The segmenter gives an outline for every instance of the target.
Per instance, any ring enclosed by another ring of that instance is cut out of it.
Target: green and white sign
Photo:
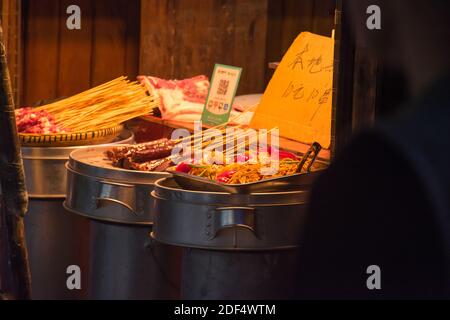
[[[215,126],[222,124],[228,121],[232,108],[239,82],[242,70],[242,68],[220,64],[216,64],[211,78],[211,82],[208,94],[201,118],[203,124]]]

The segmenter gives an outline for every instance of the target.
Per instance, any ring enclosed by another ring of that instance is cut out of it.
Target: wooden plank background
[[[21,91],[22,105],[31,105],[39,101],[48,100],[71,95],[122,75],[126,75],[134,79],[138,73],[139,57],[139,0],[117,0],[113,1],[103,0],[24,0],[23,5],[23,68],[22,72],[23,86]],[[68,6],[73,4],[81,7],[81,30],[67,30],[66,25],[67,16],[66,11]]]
[[[224,63],[244,67],[239,94],[262,92],[273,72],[267,68],[268,62],[279,60],[297,35],[302,31],[310,31],[329,36],[333,27],[335,0],[133,0],[22,0],[22,7],[22,63],[20,96],[22,105],[31,105],[41,100],[53,99],[73,94],[121,75],[127,75],[134,79],[139,73],[169,78],[181,78],[202,74],[210,76],[214,63]],[[69,4],[79,5],[82,12],[82,30],[68,30],[65,26],[67,16],[66,9]]]
[[[279,61],[300,32],[307,31],[326,36],[330,36],[334,27],[334,20],[335,0],[284,0],[280,1],[274,0],[269,0],[268,15],[267,39],[266,48],[266,62]],[[266,82],[270,81],[273,71],[265,68]]]
[[[10,73],[11,84],[13,91],[14,99],[17,105],[20,96],[19,92],[21,87],[21,63],[22,61],[20,52],[22,43],[20,35],[21,35],[21,1],[11,0],[3,0],[0,2],[1,22],[3,33],[4,43],[6,48],[9,73]]]
[[[238,94],[262,92],[271,76],[272,72],[266,67],[269,61],[279,61],[297,35],[302,31],[310,31],[320,34],[330,36],[334,23],[335,0],[230,0],[226,1],[212,0],[189,0],[185,1],[173,0],[141,0],[141,42],[140,73],[170,78],[182,78],[202,74],[210,75],[214,63],[222,63],[240,66],[244,68]]]
[[[213,0],[182,1],[172,0],[162,1],[158,0],[143,0],[141,10],[142,27],[141,32],[141,43],[140,72],[144,74],[155,75],[168,78],[183,78],[201,74],[205,74],[209,76],[215,63],[221,63],[244,67],[239,92],[247,92],[262,88],[264,83],[266,38],[267,22],[267,0],[256,1],[252,0],[221,1]],[[159,57],[165,57],[162,62]]]

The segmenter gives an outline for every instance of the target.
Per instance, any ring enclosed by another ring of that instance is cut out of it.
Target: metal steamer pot
[[[42,198],[65,198],[66,192],[66,176],[65,163],[68,161],[70,153],[76,150],[87,148],[87,146],[76,146],[72,147],[21,147],[26,179],[28,196],[33,199]],[[115,140],[108,144],[129,144],[134,142],[134,136],[132,131],[124,130]]]
[[[297,191],[245,194],[235,194],[184,190],[176,184],[172,177],[156,181],[152,196],[154,200],[154,218],[155,224],[152,236],[157,242],[183,247],[183,257],[181,283],[181,298],[186,299],[286,299],[294,297],[295,289],[295,279],[298,271],[297,266],[299,259],[299,235],[305,221],[308,190]]]
[[[67,185],[67,196],[64,206],[76,216],[81,216],[90,220],[89,251],[90,258],[89,267],[89,299],[171,299],[179,297],[179,263],[181,252],[178,248],[156,243],[149,237],[153,224],[150,194],[153,190],[155,181],[163,177],[167,177],[168,173],[130,171],[112,167],[105,162],[103,154],[108,147],[92,147],[72,153],[66,166],[68,178]]]
[[[77,266],[85,271],[89,260],[89,253],[85,248],[88,241],[89,227],[88,220],[71,214],[63,208],[67,179],[65,165],[72,151],[86,148],[79,146],[75,147],[22,147],[22,152],[26,179],[26,183],[29,196],[29,209],[25,221],[25,227],[33,284],[32,299],[79,299],[86,298],[88,281],[82,272],[81,277],[81,289],[70,290],[67,285],[67,279],[71,275],[67,273],[69,266]],[[111,143],[132,143],[134,139],[133,133],[125,131]]]

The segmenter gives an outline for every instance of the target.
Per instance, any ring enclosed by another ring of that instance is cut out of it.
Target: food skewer
[[[21,127],[22,133],[35,133],[39,134],[56,133],[96,131],[101,129],[112,128],[130,119],[151,113],[152,109],[159,105],[160,99],[148,95],[145,87],[141,84],[135,81],[131,82],[127,78],[122,76],[105,83],[72,96],[55,102],[32,109],[31,108],[19,109],[16,114],[22,125]]]

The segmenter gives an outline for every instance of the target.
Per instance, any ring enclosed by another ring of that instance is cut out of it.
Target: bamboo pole
[[[0,25],[0,75],[1,79],[0,86],[0,179],[2,194],[1,225],[2,249],[0,253],[3,266],[1,283],[4,294],[3,298],[26,299],[31,299],[31,280],[27,249],[25,241],[24,224],[23,218],[27,210],[28,204],[28,199],[26,190],[23,165],[15,118],[14,104],[6,58],[6,52],[3,40],[3,31]]]

